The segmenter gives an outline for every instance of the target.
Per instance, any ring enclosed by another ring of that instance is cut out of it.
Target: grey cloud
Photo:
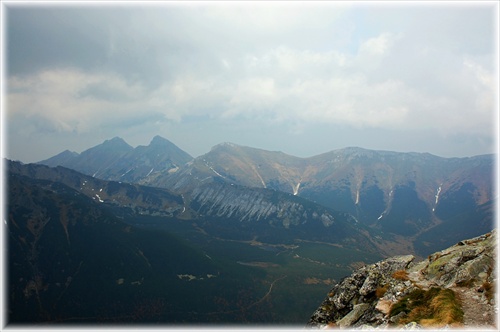
[[[310,135],[319,126],[329,126],[346,134],[353,143],[366,147],[374,141],[368,132],[379,131],[376,135],[390,137],[385,144],[394,146],[391,139],[409,143],[405,135],[448,135],[439,141],[451,151],[454,133],[468,137],[485,137],[477,150],[486,151],[494,135],[489,127],[494,113],[495,74],[494,20],[489,6],[381,5],[350,5],[290,3],[244,3],[237,4],[176,4],[121,6],[11,6],[7,12],[7,26],[8,111],[15,127],[22,121],[29,128],[43,127],[60,137],[70,133],[82,135],[137,137],[147,143],[150,138],[141,138],[154,132],[174,140],[189,141],[193,150],[202,150],[187,133],[200,127],[198,137],[205,143],[227,141],[234,137],[251,146],[252,138],[265,149],[264,137],[278,145],[280,135],[258,135],[261,128],[295,138],[295,146],[302,139],[313,138],[321,140],[322,135]],[[317,131],[324,133],[324,149],[338,138],[331,137],[327,128]],[[282,139],[280,144],[286,147],[292,140]],[[238,136],[228,128],[248,133]],[[38,135],[35,129],[24,135]]]
[[[107,48],[106,41],[101,38],[105,29],[101,18],[103,14],[98,11],[89,9],[58,7],[43,7],[13,6],[6,9],[7,23],[7,50],[9,75],[28,74],[46,67],[77,66],[84,69],[88,69],[103,64]]]

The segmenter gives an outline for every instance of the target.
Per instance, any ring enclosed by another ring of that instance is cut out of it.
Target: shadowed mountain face
[[[17,162],[8,162],[7,167],[10,173],[29,177],[38,180],[45,180],[59,183],[70,188],[100,204],[115,208],[115,213],[130,215],[136,214],[199,221],[215,234],[223,232],[225,237],[237,239],[258,239],[273,243],[292,242],[297,238],[349,245],[358,240],[366,250],[377,250],[366,235],[363,227],[359,228],[355,219],[348,214],[336,211],[293,195],[273,190],[246,187],[216,182],[197,187],[188,193],[176,194],[166,189],[112,181],[100,180],[63,167],[52,168],[47,166],[34,164],[23,165]]]
[[[346,216],[292,195],[264,189],[249,189],[222,184],[199,189],[186,198],[162,189],[96,179],[62,167],[52,168],[41,165],[8,162],[7,240],[8,274],[8,324],[17,324],[154,323],[158,324],[255,323],[299,323],[315,306],[318,298],[333,280],[350,271],[350,264],[355,261],[373,261],[380,258],[362,229],[357,229]],[[358,244],[372,251],[353,249]],[[246,196],[245,207],[238,201]],[[297,224],[300,215],[303,224]]]
[[[112,181],[107,181],[92,177],[64,167],[56,167],[54,168],[42,165],[32,164],[25,165],[15,162],[8,162],[6,165],[10,173],[22,175],[39,180],[46,180],[60,183],[88,197],[98,203],[104,203],[115,206],[126,208],[130,210],[134,213],[143,213],[153,215],[167,216],[171,217],[180,214],[184,209],[184,202],[181,196],[162,188],[147,187],[134,184],[124,183]]]
[[[199,273],[217,274],[218,268],[201,253],[167,232],[150,231],[129,226],[99,203],[61,183],[47,180],[37,180],[17,174],[10,173],[9,179],[8,224],[8,312],[7,319],[10,324],[39,322],[52,323],[86,323],[153,322],[160,319],[168,321],[171,309],[166,299],[170,296],[182,298],[178,292],[187,287],[180,283],[176,274],[189,272],[194,274]],[[194,308],[177,300],[173,302],[180,311]]]

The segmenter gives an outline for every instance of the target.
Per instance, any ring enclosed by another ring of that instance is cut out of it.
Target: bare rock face
[[[354,305],[352,310],[338,322],[338,326],[341,328],[348,327],[352,325],[355,322],[367,311],[371,308],[370,304],[366,303],[360,303],[362,304],[358,304]]]
[[[486,281],[493,282],[495,277],[494,272],[496,237],[496,231],[468,240],[461,241],[454,246],[433,254],[429,256],[427,260],[413,267],[410,271],[415,277],[423,283],[434,284],[441,287],[448,288],[454,286],[475,284],[473,285],[480,285]]]
[[[408,290],[412,288],[399,284],[403,282],[391,277],[394,272],[406,269],[414,258],[412,255],[393,257],[361,268],[350,276],[345,278],[330,291],[327,298],[311,317],[308,326],[322,326],[331,323],[339,324],[346,316],[353,316],[352,310],[359,311],[359,307],[353,308],[359,304],[366,304],[362,307],[364,310],[362,315],[356,314],[357,319],[348,319],[348,326],[345,319],[342,323],[343,327],[355,325],[364,316],[366,316],[363,321],[377,319],[375,309],[377,297],[377,289],[387,284],[391,284],[391,291],[402,294],[400,290]]]
[[[402,298],[418,288],[426,290],[432,287],[448,288],[467,287],[482,293],[482,286],[486,283],[493,284],[496,279],[495,271],[496,229],[490,233],[471,239],[462,241],[451,247],[431,255],[425,261],[415,263],[412,255],[393,257],[361,268],[342,280],[339,284],[335,285],[319,308],[315,311],[307,324],[311,328],[323,328],[329,326],[336,326],[342,329],[353,328],[363,329],[397,327],[400,317],[396,316],[389,317],[391,307]],[[422,328],[418,323],[398,327],[405,328]]]

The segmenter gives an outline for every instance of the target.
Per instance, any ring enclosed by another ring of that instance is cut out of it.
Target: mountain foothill
[[[306,322],[331,285],[359,267],[393,255],[411,255],[422,258],[465,239],[489,232],[494,228],[494,155],[484,155],[462,158],[444,158],[425,153],[402,153],[349,147],[306,158],[228,143],[219,144],[203,155],[194,158],[165,138],[156,135],[149,145],[133,147],[117,136],[80,153],[66,151],[38,163],[28,164],[6,160],[8,228],[8,321],[13,324],[40,323],[84,324],[103,323],[205,324],[209,323],[256,324]]]

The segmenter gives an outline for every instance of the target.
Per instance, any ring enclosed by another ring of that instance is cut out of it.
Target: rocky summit
[[[410,255],[392,257],[373,264],[362,267],[333,287],[319,308],[315,311],[307,324],[308,328],[373,329],[473,328],[496,329],[496,315],[497,311],[495,295],[496,237],[496,229],[485,235],[462,241],[451,247],[433,254],[421,262],[414,262],[414,256]]]

